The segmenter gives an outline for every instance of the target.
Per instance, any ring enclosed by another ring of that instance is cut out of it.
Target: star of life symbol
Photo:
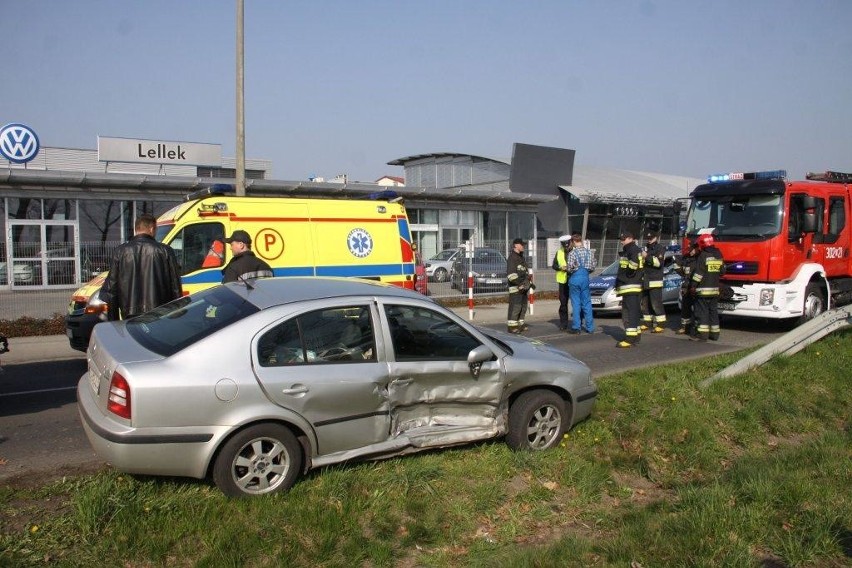
[[[3,126],[0,130],[0,155],[11,162],[20,164],[31,161],[38,153],[40,147],[38,138],[36,134],[32,129],[25,125],[13,123]]]
[[[370,254],[373,248],[373,239],[367,231],[361,228],[355,228],[348,234],[347,241],[347,245],[352,255],[360,258],[364,258]]]

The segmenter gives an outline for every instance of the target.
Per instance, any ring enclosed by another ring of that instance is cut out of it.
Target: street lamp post
[[[245,132],[244,109],[244,0],[237,0],[236,31],[236,53],[236,159],[235,190],[237,196],[245,196]]]

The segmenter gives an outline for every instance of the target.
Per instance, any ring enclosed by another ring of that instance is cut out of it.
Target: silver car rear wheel
[[[564,400],[553,392],[545,390],[537,390],[524,393],[511,405],[509,412],[509,429],[505,439],[508,446],[516,450],[541,450],[548,449],[558,444],[565,429],[564,420],[566,414]]]
[[[213,478],[216,485],[226,495],[235,497],[268,494],[289,489],[295,482],[300,472],[302,464],[301,448],[293,433],[286,427],[276,424],[260,424],[246,429],[238,433],[225,443],[216,459],[213,470]]]

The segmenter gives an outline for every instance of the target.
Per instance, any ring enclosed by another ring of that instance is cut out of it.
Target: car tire
[[[249,427],[235,434],[222,447],[215,460],[213,470],[213,480],[217,487],[225,494],[232,497],[246,497],[286,491],[292,487],[301,472],[303,460],[301,447],[293,433],[283,425],[267,423]]]
[[[435,281],[440,283],[445,282],[448,278],[448,271],[443,268],[438,268],[433,272],[433,277]]]
[[[505,441],[509,447],[515,450],[543,450],[551,448],[558,444],[566,427],[565,423],[566,411],[565,401],[555,393],[547,390],[536,390],[523,393],[511,405],[509,411],[509,425]]]

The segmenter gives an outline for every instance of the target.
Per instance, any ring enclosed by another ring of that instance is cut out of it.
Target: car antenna
[[[250,283],[248,279],[244,278],[241,274],[238,277],[240,281],[244,283],[248,290],[254,290],[255,287]]]

